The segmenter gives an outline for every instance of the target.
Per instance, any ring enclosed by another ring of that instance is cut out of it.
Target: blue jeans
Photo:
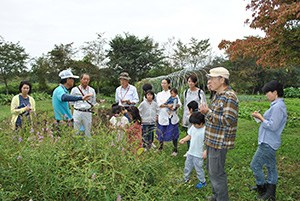
[[[268,144],[263,143],[258,146],[258,147],[250,165],[255,177],[255,181],[257,185],[264,185],[266,180],[265,177],[264,173],[262,169],[264,164],[266,166],[267,170],[267,183],[276,185],[278,180],[278,175],[276,165],[276,150],[272,149]]]
[[[154,125],[142,125],[142,129],[143,143],[143,147],[146,148],[150,148],[151,146],[151,145],[153,138],[154,133],[156,126]]]

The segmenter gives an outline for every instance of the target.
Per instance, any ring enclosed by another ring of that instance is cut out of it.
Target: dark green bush
[[[287,88],[285,88],[284,91],[284,97],[289,98],[300,98],[300,87],[297,88],[291,87]]]

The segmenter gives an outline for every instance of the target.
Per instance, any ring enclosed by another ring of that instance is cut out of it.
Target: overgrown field
[[[183,155],[187,149],[186,145],[179,145],[179,154],[175,157],[171,156],[172,150],[172,142],[167,143],[162,152],[154,153],[155,149],[149,150],[138,156],[134,146],[129,146],[125,140],[117,140],[118,133],[107,128],[110,103],[100,104],[98,112],[94,117],[93,138],[88,140],[75,136],[68,121],[64,122],[60,132],[54,128],[54,120],[51,108],[51,101],[37,101],[38,112],[35,117],[33,126],[28,126],[18,133],[9,130],[8,120],[3,121],[1,125],[0,142],[0,200],[124,200],[203,200],[204,196],[212,195],[208,175],[206,174],[208,185],[202,189],[194,189],[198,182],[194,170],[191,176],[191,182],[187,184],[177,183],[182,179],[185,159]],[[229,151],[227,155],[226,167],[228,178],[230,200],[255,200],[256,194],[248,191],[248,185],[255,185],[254,178],[249,165],[257,147],[257,138],[259,125],[248,114],[259,109],[264,112],[268,109],[270,103],[262,99],[241,98],[240,113],[235,149]],[[277,153],[277,165],[279,176],[277,191],[277,200],[300,200],[300,158],[300,134],[299,123],[300,103],[299,99],[284,99],[288,107],[288,124],[282,133],[282,145]],[[185,132],[181,132],[181,138],[185,136]]]

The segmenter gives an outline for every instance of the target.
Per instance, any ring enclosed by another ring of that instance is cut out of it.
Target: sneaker
[[[172,155],[173,156],[177,156],[178,153],[177,152],[173,152]]]
[[[187,151],[183,156],[183,157],[187,157]]]
[[[189,183],[189,179],[186,180],[186,179],[182,180],[179,180],[178,183],[182,183],[186,184]]]
[[[196,189],[199,189],[204,187],[205,185],[206,187],[206,182],[202,183],[201,181],[196,185]]]
[[[154,148],[158,147],[153,143],[150,145]]]

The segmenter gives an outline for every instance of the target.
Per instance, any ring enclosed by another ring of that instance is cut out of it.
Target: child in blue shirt
[[[204,143],[205,123],[205,119],[204,115],[199,112],[195,112],[190,115],[189,121],[193,124],[188,131],[188,135],[184,138],[179,141],[179,143],[184,144],[184,142],[191,140],[190,141],[190,145],[189,149],[187,153],[187,157],[185,162],[184,175],[184,182],[189,182],[189,178],[193,168],[195,168],[197,176],[199,180],[199,182],[196,186],[197,189],[199,189],[205,186],[206,186],[205,173],[203,167],[203,162],[206,157],[206,150],[204,150]]]
[[[176,111],[177,109],[176,105],[178,104],[178,96],[177,98],[178,90],[176,88],[172,88],[171,90],[170,88],[170,95],[171,95],[168,99],[164,104],[167,105],[173,104],[172,108],[170,108],[172,109],[168,108],[168,113],[170,116],[171,112],[172,111]]]

